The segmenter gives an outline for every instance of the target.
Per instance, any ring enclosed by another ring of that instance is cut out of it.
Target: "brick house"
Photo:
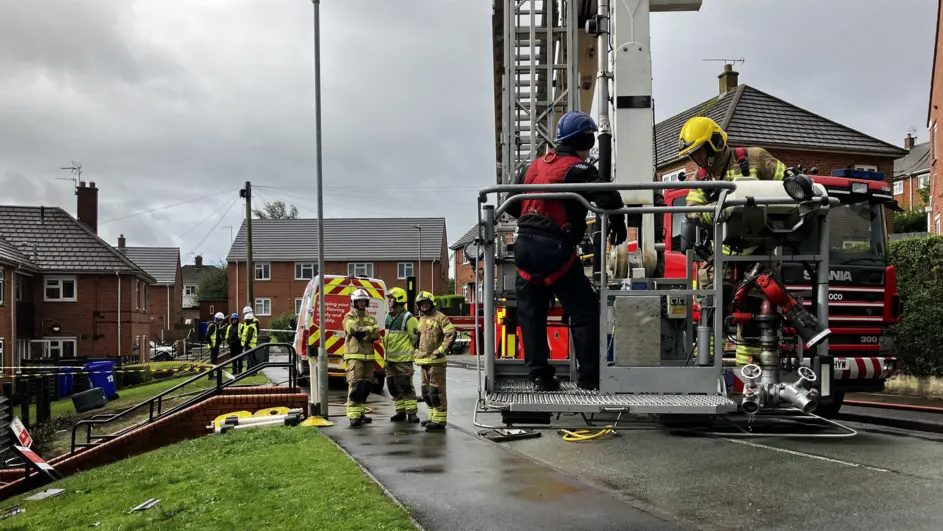
[[[464,249],[466,245],[477,237],[478,233],[478,227],[474,226],[448,248],[453,251],[453,266],[455,274],[454,294],[463,295],[468,303],[476,303],[474,263],[465,257]],[[483,264],[479,264],[479,270],[483,269]]]
[[[893,194],[899,205],[905,210],[923,209],[927,206],[922,196],[918,191],[928,189],[930,185],[930,142],[916,144],[912,135],[908,134],[905,140],[904,147],[910,151],[906,156],[894,162],[894,175]]]
[[[0,246],[3,268],[3,309],[0,313],[0,335],[4,340],[4,365],[8,367],[29,359],[46,358],[144,356],[151,322],[148,311],[149,287],[157,280],[97,235],[97,189],[94,183],[80,181],[76,189],[78,219],[59,207],[0,206]]]
[[[389,287],[397,286],[405,288],[407,277],[416,276],[421,289],[438,294],[449,290],[449,269],[445,218],[346,218],[324,220],[325,246],[325,273],[336,275],[360,275],[379,278]],[[298,311],[305,286],[317,274],[318,252],[317,219],[252,219],[254,277],[254,300],[251,305],[265,327],[270,317]],[[232,307],[241,307],[246,299],[246,256],[245,223],[238,233],[227,257],[229,294]]]
[[[200,320],[200,302],[197,296],[197,289],[200,275],[204,269],[202,256],[198,255],[194,258],[195,264],[182,266],[181,270],[182,286],[182,317],[185,321],[190,320],[191,324]]]
[[[928,110],[927,126],[929,131],[930,149],[929,161],[930,165],[930,233],[938,235],[943,234],[943,224],[941,224],[941,214],[943,214],[943,166],[939,156],[943,147],[938,134],[938,125],[943,119],[943,63],[943,54],[940,49],[943,44],[943,25],[941,21],[940,12],[943,7],[938,5],[937,21]]]
[[[149,339],[155,341],[160,339],[175,340],[177,325],[182,322],[182,294],[183,290],[180,251],[178,247],[127,247],[125,238],[123,234],[119,236],[117,250],[143,269],[157,281],[150,287],[148,306],[151,320]]]

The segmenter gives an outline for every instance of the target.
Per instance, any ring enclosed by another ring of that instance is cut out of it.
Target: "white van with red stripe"
[[[343,326],[343,318],[351,308],[350,296],[355,289],[364,289],[371,298],[366,312],[376,319],[382,329],[389,309],[386,297],[386,287],[382,280],[373,278],[335,275],[325,275],[325,332],[322,337],[319,328],[319,277],[315,276],[306,286],[302,300],[293,343],[298,354],[298,372],[304,386],[311,373],[309,353],[314,361],[323,339],[325,340],[325,349],[328,356],[328,374],[331,379],[343,380],[345,376],[344,349],[346,336]],[[382,391],[385,383],[385,358],[381,340],[374,343],[375,366],[373,392],[378,393]]]

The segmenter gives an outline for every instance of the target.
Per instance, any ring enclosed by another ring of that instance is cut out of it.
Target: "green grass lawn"
[[[380,490],[356,464],[315,428],[299,427],[264,428],[211,436],[181,443],[76,475],[28,494],[3,502],[4,508],[19,504],[26,511],[3,521],[2,528],[14,530],[43,529],[83,529],[96,522],[105,530],[237,530],[246,529],[289,530],[316,529],[336,531],[393,530],[415,530],[407,514]],[[67,489],[60,497],[31,502],[22,498],[51,487]],[[161,503],[146,511],[132,514],[125,513],[150,498],[159,498]]]
[[[186,379],[192,377],[195,373],[185,373],[178,376],[160,380],[145,384],[118,390],[118,398],[109,402],[102,408],[80,414],[80,416],[89,416],[124,409],[138,404],[181,383]],[[51,418],[69,414],[76,414],[71,398],[71,396],[51,403]],[[205,376],[199,380],[181,389],[179,393],[187,393],[215,386],[215,380],[210,380]],[[246,386],[262,385],[269,382],[268,378],[261,373],[241,380],[237,385]],[[30,419],[35,421],[35,403],[30,408]]]

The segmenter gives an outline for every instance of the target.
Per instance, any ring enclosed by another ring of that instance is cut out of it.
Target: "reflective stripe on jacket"
[[[391,314],[387,316],[385,325],[387,332],[383,339],[383,344],[387,362],[409,362],[413,361],[414,350],[418,342],[417,330],[419,325],[418,321],[409,311],[403,311],[394,319]]]
[[[250,323],[244,323],[241,333],[241,343],[246,350],[251,349],[256,347],[258,338],[258,321],[253,321]]]
[[[364,311],[352,309],[344,316],[343,325],[346,334],[344,360],[364,360],[373,359],[375,352],[373,342],[380,338],[380,328],[375,318]],[[362,338],[355,337],[355,334],[361,332],[365,334]]]
[[[415,363],[419,365],[440,364],[447,364],[447,353],[456,339],[456,330],[446,315],[434,309],[430,314],[422,315],[419,320],[419,330],[420,334],[419,343],[415,356]]]

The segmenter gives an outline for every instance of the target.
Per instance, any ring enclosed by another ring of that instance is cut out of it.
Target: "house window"
[[[5,366],[6,365],[4,357],[4,338],[0,338],[0,362],[3,362]]]
[[[858,171],[863,171],[876,172],[878,171],[876,166],[872,165],[866,165],[856,164],[853,168]]]
[[[17,361],[16,362],[17,366],[23,365],[23,361],[29,358],[29,339],[18,339],[17,342],[16,349],[14,357]]]
[[[209,313],[211,317],[211,318],[215,316],[216,311],[215,310],[215,305],[209,305]]]
[[[665,174],[662,177],[662,182],[682,182],[686,176],[685,169],[680,170]]]
[[[27,281],[26,277],[15,275],[16,293],[16,301],[23,301],[27,300]]]
[[[374,270],[373,263],[348,263],[348,275],[354,276],[369,277],[373,277]]]
[[[46,344],[44,349],[43,358],[72,358],[76,356],[76,342],[75,338],[47,338],[45,341]]]
[[[267,316],[271,315],[271,298],[255,298],[255,316]]]
[[[255,263],[255,280],[270,280],[270,263]]]
[[[398,277],[397,278],[402,280],[414,275],[414,262],[401,262],[397,264]]]
[[[462,263],[466,265],[471,265],[471,261],[466,253],[462,252]]]
[[[896,195],[902,195],[903,193],[903,181],[895,181],[893,184],[893,194]]]
[[[302,307],[303,298],[295,298],[294,302],[295,308],[295,315],[300,315]]]
[[[309,280],[314,278],[315,274],[316,268],[315,264],[311,263],[295,263],[295,280]]]
[[[45,282],[44,301],[68,301],[73,302],[77,300],[76,287],[76,277],[46,277]]]
[[[5,281],[4,274],[2,269],[0,269],[0,303],[1,305],[4,301],[5,285]]]
[[[940,214],[935,215],[935,234],[940,235],[941,233],[941,223]]]
[[[931,149],[931,159],[934,160],[937,158],[937,154],[939,151],[939,138],[937,132],[937,124],[934,122],[933,127]]]
[[[197,286],[195,285],[185,285],[184,288],[184,295],[187,296],[195,296],[196,294]]]
[[[926,174],[918,176],[918,189],[928,188],[930,183],[930,178],[929,174]]]

